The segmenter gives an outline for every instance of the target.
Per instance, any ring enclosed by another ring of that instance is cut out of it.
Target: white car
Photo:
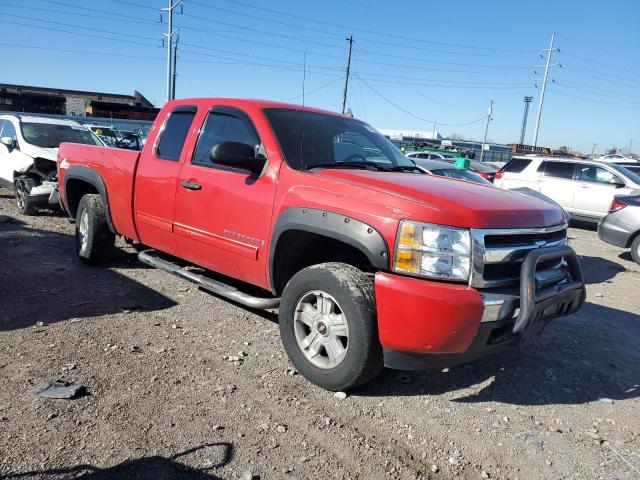
[[[104,146],[103,142],[94,134],[86,128],[74,121],[16,114],[0,115],[0,185],[15,191],[17,209],[22,215],[35,215],[40,207],[58,204],[57,183],[57,168],[56,163],[59,144],[65,142]]]
[[[499,187],[511,190],[526,187],[546,195],[556,202],[575,219],[597,223],[608,214],[615,195],[640,195],[640,176],[624,167],[611,163],[592,160],[563,157],[533,156],[515,157],[496,173],[494,184]]]
[[[637,159],[627,156],[619,154],[607,154],[609,155],[604,155],[596,159],[596,160],[609,163],[640,163]]]

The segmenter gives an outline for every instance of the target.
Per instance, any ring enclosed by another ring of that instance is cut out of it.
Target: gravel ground
[[[0,192],[0,478],[87,479],[128,478],[156,479],[325,478],[368,479],[397,478],[607,479],[640,479],[640,447],[640,269],[623,250],[600,242],[592,229],[571,228],[571,243],[581,256],[588,285],[588,302],[579,314],[554,322],[536,344],[463,366],[432,372],[385,371],[377,380],[341,399],[306,382],[290,367],[280,343],[275,313],[250,311],[206,293],[166,273],[142,266],[132,249],[123,247],[111,268],[84,267],[75,257],[71,225],[56,212],[36,217],[18,217],[7,189]],[[73,400],[49,400],[35,395],[38,386],[57,379],[77,382],[87,387],[86,395]],[[234,363],[224,357],[243,357]]]

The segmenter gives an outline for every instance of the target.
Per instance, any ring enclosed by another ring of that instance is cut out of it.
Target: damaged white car
[[[15,191],[17,210],[23,215],[35,215],[38,211],[38,207],[46,207],[50,205],[58,205],[57,174],[56,160],[60,143],[67,142],[103,146],[103,142],[91,131],[74,121],[16,114],[0,115],[0,185]]]

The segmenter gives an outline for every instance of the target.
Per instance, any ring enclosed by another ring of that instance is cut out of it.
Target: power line
[[[559,92],[554,89],[554,93],[559,95],[564,96],[570,97],[583,100],[590,102],[603,104],[616,107],[634,110],[640,110],[640,107],[633,106],[629,105],[625,105],[604,101],[598,99],[590,98],[585,97],[569,93],[563,92]],[[562,85],[558,85],[558,87],[562,87]]]
[[[513,52],[518,50],[503,49],[501,48],[481,47],[472,45],[466,45],[435,41],[418,38],[407,37],[399,35],[359,28],[355,28],[347,26],[324,21],[302,16],[263,7],[247,3],[237,0],[223,0],[229,3],[239,5],[256,10],[263,11],[279,15],[334,27],[343,29],[347,31],[352,30],[390,38],[396,38],[421,43],[470,49],[475,50],[500,51]],[[524,50],[526,53],[530,50]]]
[[[354,73],[354,77],[355,76],[366,86],[373,92],[388,103],[406,114],[424,122],[431,123],[436,123],[436,120],[431,120],[423,118],[404,108],[399,105],[385,96],[360,77],[358,74]],[[447,123],[437,122],[441,125],[446,126],[462,126],[474,124],[479,122],[485,120],[486,116],[484,116],[479,119],[468,122],[458,123]]]
[[[338,78],[333,80],[314,89],[307,91],[303,94],[298,95],[286,98],[281,100],[281,101],[286,102],[294,100],[301,98],[306,95],[310,95],[325,89],[341,81],[342,79],[343,78]]]

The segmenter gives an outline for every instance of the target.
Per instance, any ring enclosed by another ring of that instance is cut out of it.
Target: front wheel
[[[75,241],[77,254],[81,261],[85,263],[94,265],[106,263],[110,258],[115,247],[115,236],[109,227],[106,217],[104,205],[100,195],[96,194],[86,194],[81,199],[79,203],[76,216],[75,231]]]
[[[633,259],[636,263],[640,264],[640,234],[638,234],[632,243],[631,248],[631,254]]]
[[[29,196],[32,189],[36,186],[36,182],[32,178],[26,177],[17,179],[15,183],[15,199],[18,212],[21,214],[29,216],[36,215],[38,211]]]
[[[382,369],[382,350],[378,338],[375,298],[373,283],[362,271],[350,265],[341,263],[325,263],[306,268],[294,275],[285,288],[280,304],[279,325],[283,345],[291,362],[302,375],[313,383],[327,390],[346,390],[365,383],[374,378]]]

